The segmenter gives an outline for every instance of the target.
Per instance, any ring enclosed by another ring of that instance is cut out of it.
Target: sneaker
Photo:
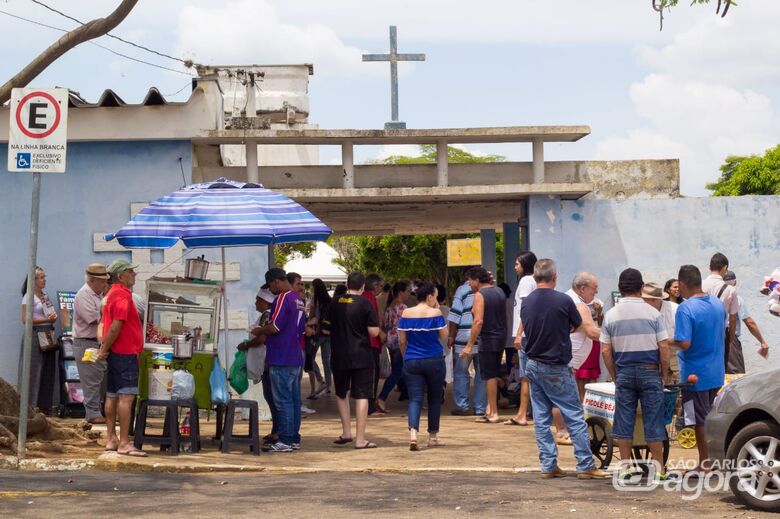
[[[301,405],[301,413],[307,415],[313,414],[316,413],[316,410],[310,408],[304,405]]]
[[[557,466],[550,472],[542,472],[541,477],[543,479],[549,479],[566,477],[567,473],[565,472]]]
[[[298,442],[293,442],[291,445],[291,449],[295,451],[301,449],[301,444]]]
[[[293,447],[278,440],[276,443],[267,446],[261,447],[263,452],[293,452]]]
[[[662,474],[656,473],[656,477],[655,481],[659,483],[670,482],[676,482],[681,480],[681,475],[678,473],[670,472],[666,472]]]
[[[625,469],[621,469],[618,474],[618,480],[621,486],[634,485],[640,485],[642,477],[642,473],[630,468]]]
[[[468,409],[465,410],[458,408],[451,410],[451,415],[456,416],[467,416],[471,414],[468,410]]]
[[[583,472],[579,472],[577,475],[578,479],[607,479],[612,477],[612,474],[606,471],[596,468],[588,471]]]

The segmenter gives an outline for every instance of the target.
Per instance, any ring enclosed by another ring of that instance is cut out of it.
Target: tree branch
[[[40,54],[30,63],[0,88],[0,106],[10,99],[12,89],[26,86],[28,84],[52,63],[71,49],[82,43],[106,34],[118,26],[128,15],[135,6],[138,0],[122,0],[121,4],[107,17],[93,20],[65,34]]]

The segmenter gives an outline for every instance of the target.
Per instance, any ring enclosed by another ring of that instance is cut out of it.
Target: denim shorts
[[[642,417],[644,426],[645,442],[663,441],[667,439],[664,423],[664,394],[660,371],[656,368],[641,366],[618,367],[617,372],[615,402],[616,403],[613,427],[613,437],[617,439],[633,439],[633,433],[636,419],[637,403],[641,402]]]
[[[139,364],[139,359],[137,355],[133,354],[122,354],[110,353],[108,357],[107,366],[107,379],[106,396],[114,398],[118,395],[135,395],[139,394],[138,386]]]

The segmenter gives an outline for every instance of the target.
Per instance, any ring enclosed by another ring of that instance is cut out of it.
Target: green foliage
[[[310,258],[314,253],[316,249],[316,242],[301,242],[295,243],[274,244],[274,257],[275,265],[282,267],[295,255],[297,255],[303,258]]]
[[[706,185],[707,189],[712,190],[714,196],[768,195],[775,195],[780,194],[780,145],[766,151],[762,156],[754,155],[746,157],[731,156],[727,157],[725,163],[720,167],[721,175],[718,181]]]

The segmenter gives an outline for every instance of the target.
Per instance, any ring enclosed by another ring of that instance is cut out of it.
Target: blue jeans
[[[664,441],[666,437],[664,422],[664,399],[663,386],[659,369],[639,366],[619,367],[617,372],[615,402],[616,406],[614,416],[613,437],[617,439],[633,439],[637,407],[637,402],[641,402],[645,441],[650,442]]]
[[[528,358],[526,375],[530,385],[530,394],[533,410],[534,428],[542,472],[552,472],[557,465],[557,446],[550,428],[552,424],[552,408],[557,407],[561,412],[573,444],[575,457],[577,461],[576,471],[581,472],[595,469],[582,404],[579,399],[578,389],[570,368],[566,365],[545,364]]]
[[[330,336],[323,335],[318,338],[318,344],[321,354],[324,380],[329,389],[332,384],[331,351],[331,341]]]
[[[487,399],[485,385],[480,375],[477,354],[473,354],[463,360],[456,351],[454,353],[456,360],[453,372],[453,393],[456,406],[461,410],[465,411],[469,409],[470,386],[471,379],[469,371],[470,364],[473,360],[475,369],[473,397],[473,403],[474,411],[478,414],[484,413],[486,407]]]
[[[409,395],[408,416],[408,427],[419,431],[419,425],[423,399],[427,387],[428,410],[428,433],[435,433],[439,432],[439,426],[444,382],[446,373],[445,361],[441,356],[436,358],[414,359],[405,359],[403,366],[403,373],[407,386]]]
[[[391,392],[402,379],[403,375],[403,367],[404,365],[403,356],[399,349],[390,350],[391,367],[392,369],[390,376],[385,381],[379,397],[382,401],[386,401]]]
[[[279,440],[285,444],[300,443],[301,439],[299,432],[301,421],[301,382],[302,366],[269,366],[269,372],[274,404],[277,410]]]
[[[269,370],[265,369],[261,377],[262,388],[264,397],[270,409],[272,418],[272,426],[271,435],[278,435],[279,421],[278,411],[274,403],[272,386],[270,376]]]

